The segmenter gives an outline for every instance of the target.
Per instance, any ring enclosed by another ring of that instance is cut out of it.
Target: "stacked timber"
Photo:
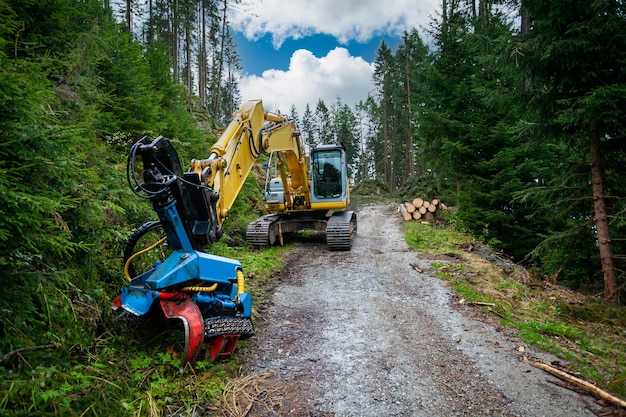
[[[447,207],[437,199],[427,200],[418,197],[409,202],[407,202],[400,204],[398,210],[405,221],[416,220],[430,221],[434,220],[437,210],[445,209]]]

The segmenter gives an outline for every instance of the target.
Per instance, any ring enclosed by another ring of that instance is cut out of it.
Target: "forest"
[[[456,209],[453,224],[542,277],[549,277],[565,287],[595,295],[608,305],[621,305],[624,299],[626,256],[626,4],[623,0],[443,0],[428,29],[433,42],[427,44],[416,28],[407,30],[395,51],[383,42],[377,50],[373,79],[374,91],[353,108],[340,102],[326,103],[322,100],[291,112],[308,144],[342,141],[347,147],[353,185],[373,184],[397,201],[421,195],[437,198]],[[240,97],[236,83],[241,66],[235,42],[229,32],[228,10],[241,2],[230,0],[0,0],[0,265],[4,271],[0,296],[0,353],[32,346],[63,346],[42,353],[42,368],[33,363],[31,381],[41,381],[69,362],[76,367],[67,384],[89,386],[84,369],[100,331],[98,319],[107,315],[107,306],[124,281],[121,271],[121,250],[134,228],[155,216],[144,201],[138,201],[126,183],[125,168],[128,149],[139,137],[163,135],[171,139],[184,161],[204,153],[245,97]],[[2,364],[0,380],[3,392],[22,382],[25,394],[0,398],[0,410],[24,401],[47,403],[64,396],[63,390],[31,390],[28,379],[14,380],[7,362]],[[233,212],[260,212],[262,193],[251,178],[247,196]],[[227,231],[235,245],[247,218],[234,215]]]

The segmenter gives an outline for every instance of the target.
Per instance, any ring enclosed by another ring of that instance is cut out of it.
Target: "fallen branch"
[[[494,303],[486,302],[472,301],[468,301],[463,298],[462,298],[459,300],[459,304],[465,305],[466,304],[469,306],[487,306],[494,307],[497,305]]]
[[[626,402],[612,395],[592,384],[579,378],[573,376],[565,372],[559,370],[547,364],[540,362],[534,362],[532,366],[543,370],[581,389],[597,398],[604,400],[612,404],[626,409]]]
[[[494,303],[486,302],[482,302],[472,301],[471,302],[467,302],[468,305],[477,306],[491,306],[495,307],[497,305]]]
[[[419,268],[416,264],[412,263],[409,263],[409,267],[410,266],[415,270],[420,273],[423,273],[423,270]]]
[[[48,349],[52,349],[58,346],[54,344],[46,344],[48,345],[43,345],[28,347],[26,347],[15,349],[5,354],[0,357],[0,365],[5,366],[9,365],[12,360],[19,354],[26,352],[36,351]]]

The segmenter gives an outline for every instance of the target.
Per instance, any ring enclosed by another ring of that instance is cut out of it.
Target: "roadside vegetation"
[[[602,288],[596,294],[573,291],[559,284],[558,275],[540,276],[532,269],[526,269],[514,263],[504,255],[496,253],[481,241],[479,237],[455,227],[455,218],[452,213],[444,223],[423,224],[419,222],[410,222],[405,224],[405,236],[409,245],[417,251],[440,256],[442,260],[433,262],[437,275],[448,282],[450,286],[458,295],[458,302],[463,304],[476,303],[475,308],[483,309],[484,313],[515,332],[524,342],[557,356],[570,370],[584,379],[621,398],[626,398],[626,308],[622,306],[608,305],[601,300]]]

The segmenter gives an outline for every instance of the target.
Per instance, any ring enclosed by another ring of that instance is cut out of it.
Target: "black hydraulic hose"
[[[137,156],[137,151],[141,145],[142,138],[136,142],[132,145],[128,155],[126,170],[127,178],[128,183],[130,187],[134,194],[141,198],[145,199],[149,199],[151,197],[149,192],[143,188],[142,184],[138,180],[136,175],[135,164],[135,160]],[[144,195],[139,192],[139,190],[145,191],[149,195]]]
[[[249,132],[249,136],[248,138],[249,142],[249,146],[251,150],[251,156],[256,159],[260,156],[262,147],[262,133],[263,129],[259,130],[258,141],[258,145],[256,142],[254,137],[252,128],[249,126],[250,122],[248,120],[248,126],[243,128]]]
[[[141,181],[137,178],[135,166],[135,162],[137,158],[137,152],[143,146],[145,146],[143,142],[146,137],[144,136],[133,144],[129,152],[126,169],[127,171],[127,180],[130,187],[134,194],[143,199],[150,199],[164,192],[166,192],[171,181],[160,184],[159,188],[153,190],[146,187],[144,182]],[[161,166],[162,165],[158,159],[157,160]]]

